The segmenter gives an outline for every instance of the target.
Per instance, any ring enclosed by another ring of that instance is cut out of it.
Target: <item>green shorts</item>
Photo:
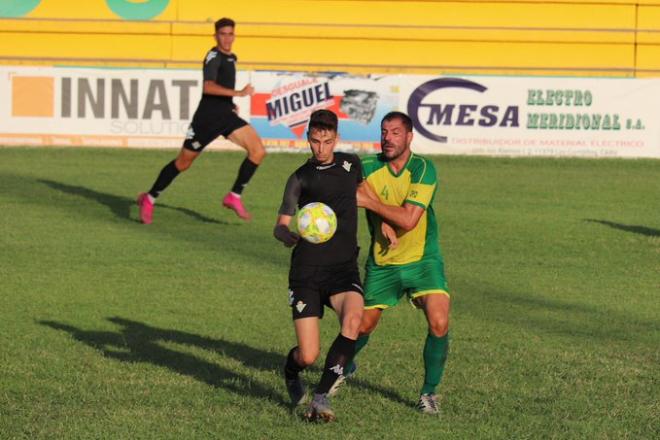
[[[410,301],[422,296],[432,294],[443,294],[449,296],[442,257],[428,257],[416,262],[403,265],[394,265],[380,266],[367,262],[365,282],[365,309],[383,309],[397,305],[403,295],[407,295]]]

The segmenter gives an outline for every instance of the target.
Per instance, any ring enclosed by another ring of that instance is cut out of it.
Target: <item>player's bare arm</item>
[[[366,183],[360,186],[357,193],[358,206],[368,209],[381,217],[387,222],[405,231],[410,231],[416,226],[425,210],[425,209],[417,205],[406,203],[402,206],[395,206],[382,204],[371,187]]]
[[[365,208],[370,210],[380,216],[386,221],[405,231],[409,231],[415,228],[425,211],[425,209],[417,205],[406,203],[402,206],[397,206],[385,205],[377,201],[372,201],[370,200]]]
[[[398,245],[398,237],[395,229],[390,225],[386,222],[384,220],[381,224],[381,231],[383,235],[389,242],[389,249],[395,249]]]
[[[364,207],[365,199],[371,199],[378,202],[378,197],[366,180],[363,180],[358,187],[356,194],[358,207]]]
[[[356,194],[359,207],[364,207],[364,198],[368,198],[378,203],[379,200],[376,194],[365,179],[358,187]],[[395,228],[385,221],[381,222],[381,231],[383,235],[390,243],[389,247],[393,249],[398,245],[398,237]]]

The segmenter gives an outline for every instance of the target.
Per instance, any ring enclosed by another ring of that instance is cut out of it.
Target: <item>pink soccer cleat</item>
[[[247,221],[251,219],[251,215],[248,213],[243,204],[241,198],[230,192],[223,199],[222,203],[225,208],[231,209],[242,219]]]
[[[152,222],[153,213],[154,205],[151,201],[146,193],[140,193],[138,196],[137,201],[140,211],[140,219],[143,224],[151,224]]]

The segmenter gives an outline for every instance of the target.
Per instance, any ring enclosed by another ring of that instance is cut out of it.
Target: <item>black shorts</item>
[[[183,147],[191,151],[200,152],[210,143],[218,137],[223,136],[226,138],[234,131],[249,124],[240,117],[232,109],[217,113],[212,116],[208,115],[202,116],[195,114],[186,134],[186,139],[184,140]]]
[[[333,295],[344,292],[351,291],[357,292],[363,295],[363,291],[357,261],[353,261],[343,264],[328,266],[292,266],[289,275],[289,303],[292,308],[292,314],[293,320],[308,317],[323,317],[324,306],[331,307],[329,299]]]

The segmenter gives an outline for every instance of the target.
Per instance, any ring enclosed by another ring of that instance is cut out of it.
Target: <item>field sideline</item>
[[[220,206],[220,198],[232,183],[243,154],[208,152],[161,197],[151,226],[138,223],[135,194],[148,188],[161,167],[173,157],[174,151],[98,149],[0,148],[0,438],[218,439],[407,439],[528,438],[651,439],[660,437],[660,350],[660,160],[519,159],[436,156],[441,186],[435,202],[441,226],[441,240],[453,299],[450,357],[441,390],[442,417],[419,416],[414,410],[422,375],[423,316],[404,303],[389,311],[359,359],[359,374],[333,401],[339,421],[331,425],[308,425],[289,409],[280,370],[287,350],[294,342],[286,286],[289,252],[271,236],[286,177],[304,160],[304,155],[270,154],[246,191],[245,200],[255,219],[246,225]],[[337,331],[335,320],[324,319],[323,353]],[[368,245],[366,222],[360,219],[362,261]],[[306,373],[308,382],[318,381],[318,367]]]

